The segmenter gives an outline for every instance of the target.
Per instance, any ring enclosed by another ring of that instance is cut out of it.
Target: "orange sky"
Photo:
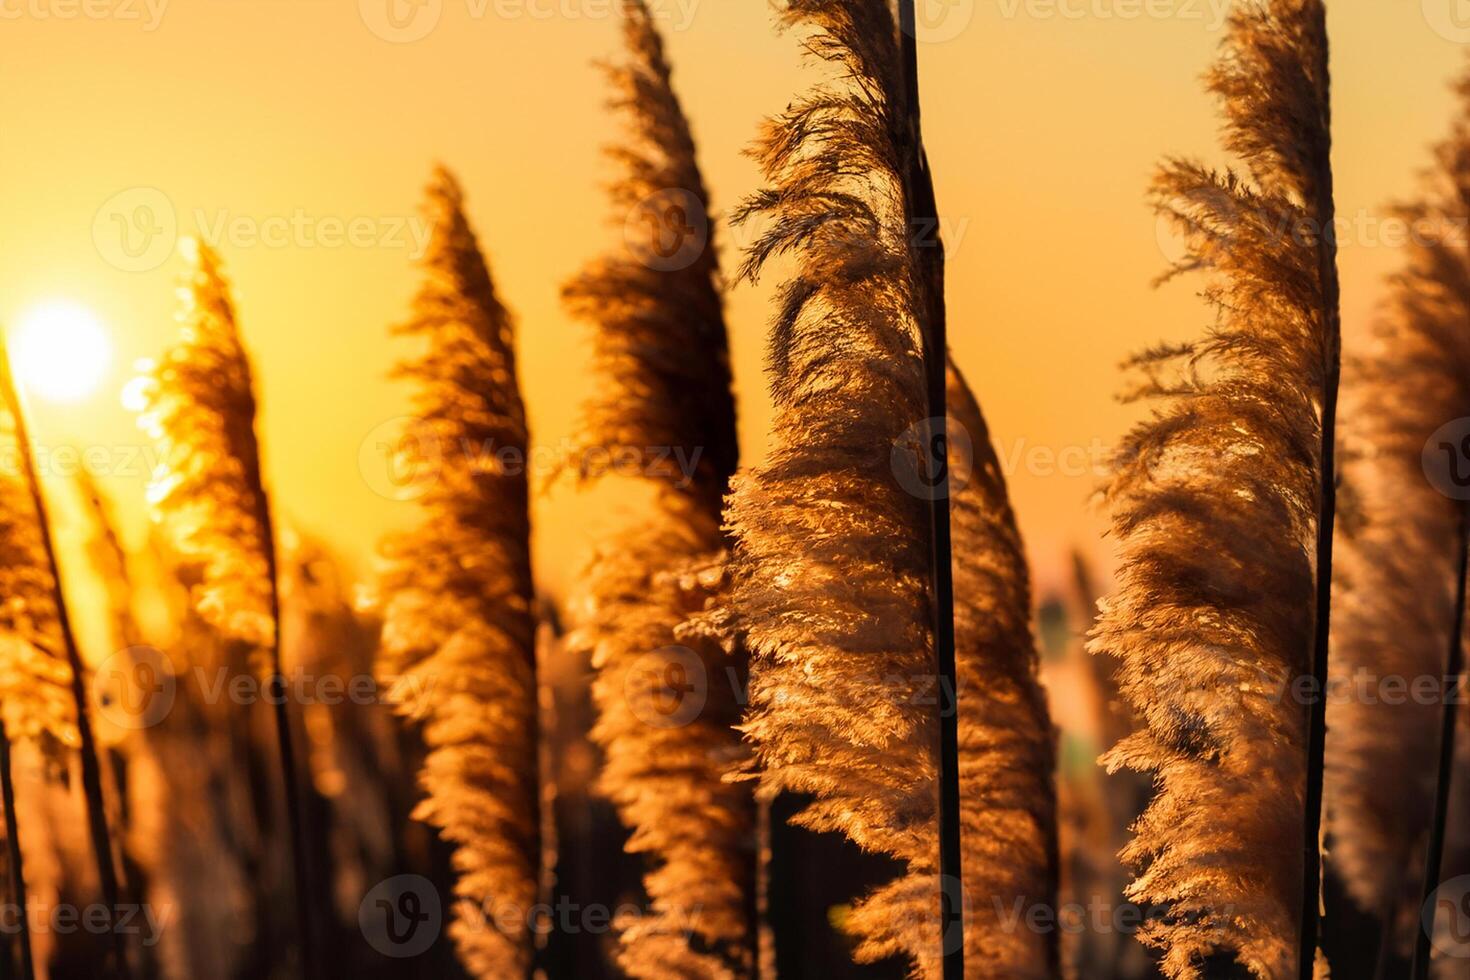
[[[415,282],[410,219],[432,160],[457,170],[505,301],[519,314],[523,380],[538,440],[554,447],[567,432],[582,387],[580,329],[559,308],[558,286],[619,233],[599,185],[608,175],[597,149],[616,134],[592,60],[617,53],[608,0],[85,0],[0,0],[0,221],[0,318],[9,323],[34,303],[63,297],[92,307],[113,332],[118,355],[101,391],[80,405],[34,405],[43,448],[67,442],[98,448],[104,484],[126,502],[142,498],[141,443],[117,397],[134,359],[158,353],[171,336],[177,258],[168,259],[172,230],[218,235],[262,388],[267,466],[281,511],[297,526],[322,533],[361,568],[380,533],[413,517],[413,506],[378,495],[359,450],[405,403],[385,374],[399,349],[385,339],[386,326],[404,316]],[[1208,318],[1188,283],[1150,290],[1168,250],[1142,200],[1153,165],[1166,152],[1213,156],[1216,116],[1197,82],[1219,42],[1219,0],[953,0],[922,49],[927,140],[949,241],[952,343],[989,416],[1043,589],[1056,583],[1073,544],[1105,555],[1100,518],[1086,504],[1095,477],[1087,464],[1134,416],[1114,403],[1118,359],[1141,344],[1196,333]],[[1446,85],[1470,36],[1449,16],[1458,0],[1336,0],[1330,3],[1339,212],[1348,220],[1341,260],[1348,341],[1369,315],[1395,251],[1379,239],[1382,204],[1404,194],[1451,111]],[[795,38],[774,35],[767,4],[756,0],[662,0],[671,55],[718,211],[756,186],[754,166],[741,155],[762,116],[781,109],[813,76],[799,68]],[[760,453],[769,416],[760,364],[771,283],[734,289],[728,302],[747,455]],[[538,504],[538,555],[543,580],[557,588],[574,572],[582,514],[565,492]],[[144,250],[140,226],[159,232]]]

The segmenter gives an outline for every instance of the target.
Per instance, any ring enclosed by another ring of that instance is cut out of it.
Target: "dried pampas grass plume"
[[[884,0],[814,0],[791,4],[783,21],[812,29],[805,45],[842,76],[800,97],[764,131],[756,152],[771,186],[748,199],[736,217],[762,217],[766,229],[748,250],[743,275],[754,278],[771,257],[790,255],[795,268],[780,290],[769,346],[768,370],[775,407],[770,452],[762,465],[735,477],[726,518],[734,540],[728,614],[752,653],[749,705],[743,729],[754,748],[762,793],[808,793],[813,800],[795,819],[810,830],[842,832],[864,849],[903,861],[908,873],[859,902],[847,920],[862,963],[902,955],[916,975],[937,976],[941,959],[934,650],[931,633],[928,505],[896,480],[892,459],[895,444],[928,413],[921,335],[925,284],[911,245],[902,143],[906,136],[896,24]]]
[[[1058,977],[1060,973],[1056,934],[1006,924],[1002,918],[1018,909],[1055,908],[1058,876],[1055,741],[1032,633],[1030,577],[1001,467],[980,408],[959,370],[950,364],[947,387],[951,454],[956,636],[964,888],[967,899],[966,975],[969,980],[997,980]],[[966,442],[972,451],[969,460],[955,457]]]
[[[1163,951],[1162,968],[1171,978],[1198,977],[1213,956],[1267,980],[1299,975],[1299,940],[1310,968],[1316,916],[1313,775],[1319,772],[1320,718],[1290,695],[1297,679],[1326,664],[1323,646],[1333,509],[1332,441],[1339,342],[1335,248],[1321,230],[1332,226],[1325,18],[1320,0],[1272,0],[1235,11],[1223,54],[1207,81],[1225,106],[1225,145],[1241,159],[1249,173],[1215,172],[1193,162],[1170,161],[1155,180],[1155,205],[1187,239],[1188,260],[1173,271],[1206,270],[1217,322],[1200,342],[1146,351],[1129,363],[1142,377],[1129,397],[1154,401],[1156,413],[1123,441],[1105,495],[1121,550],[1119,589],[1104,605],[1090,649],[1121,658],[1121,689],[1144,725],[1107,755],[1108,766],[1153,772],[1159,789],[1124,856],[1141,872],[1128,891],[1132,900],[1169,909],[1141,933],[1142,941]]]
[[[1441,451],[1429,441],[1441,427],[1470,416],[1470,253],[1462,234],[1470,215],[1470,76],[1467,72],[1455,86],[1462,105],[1449,137],[1438,146],[1420,198],[1397,209],[1408,226],[1424,230],[1409,247],[1404,266],[1390,280],[1391,294],[1372,331],[1367,350],[1347,363],[1345,428],[1351,452],[1344,473],[1358,508],[1342,543],[1342,559],[1337,568],[1340,614],[1334,617],[1333,689],[1349,693],[1330,702],[1328,793],[1331,858],[1355,902],[1368,912],[1399,919],[1389,934],[1404,953],[1420,927],[1418,916],[1394,915],[1407,902],[1417,911],[1424,834],[1430,830],[1442,707],[1418,697],[1357,696],[1362,682],[1440,677],[1444,672],[1459,582],[1457,556],[1463,506],[1426,479],[1423,453]],[[1470,757],[1470,732],[1460,731],[1460,769]]]
[[[728,351],[716,253],[707,233],[674,262],[655,261],[665,228],[643,225],[624,253],[599,260],[564,291],[571,312],[592,324],[592,358],[598,393],[584,403],[577,441],[580,455],[623,452],[641,460],[636,505],[602,537],[571,612],[570,648],[588,653],[597,672],[593,692],[599,716],[592,735],[606,755],[599,790],[613,800],[631,833],[627,849],[647,855],[652,869],[643,877],[653,913],[620,923],[619,965],[631,977],[666,980],[688,977],[743,978],[755,976],[755,805],[749,785],[724,778],[745,757],[737,730],[745,664],[737,646],[732,657],[711,637],[680,632],[685,620],[703,611],[709,590],[685,588],[678,571],[723,549],[719,507],[738,454]],[[629,121],[627,142],[610,152],[622,171],[611,189],[614,202],[625,209],[646,208],[667,198],[670,206],[699,208],[695,227],[708,229],[707,198],[686,119],[672,88],[670,67],[645,4],[634,0],[623,5],[627,61],[607,70],[615,93],[611,105]],[[597,475],[579,466],[584,481]]]
[[[436,444],[436,469],[419,499],[420,525],[383,543],[385,567],[380,583],[383,624],[378,670],[385,683],[415,694],[399,710],[421,724],[428,751],[421,777],[427,795],[415,812],[454,846],[456,913],[449,930],[465,967],[476,977],[494,980],[528,975],[535,950],[529,915],[537,900],[540,864],[534,597],[529,550],[528,488],[524,468],[505,466],[508,449],[525,459],[529,436],[516,378],[511,316],[501,304],[473,231],[463,212],[463,194],[449,171],[437,168],[428,186],[425,209],[434,229],[411,319],[396,331],[423,343],[422,353],[401,364],[398,374],[412,383],[417,442]]]

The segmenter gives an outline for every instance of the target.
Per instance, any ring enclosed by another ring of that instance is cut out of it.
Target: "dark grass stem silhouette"
[[[5,412],[9,414],[21,466],[18,478],[23,484],[34,526],[36,570],[34,584],[50,591],[48,604],[67,664],[77,747],[80,755],[83,790],[86,802],[88,830],[106,911],[107,928],[112,940],[112,974],[125,978],[131,975],[123,932],[115,926],[121,910],[120,891],[102,785],[100,760],[90,717],[87,675],[74,634],[61,579],[44,492],[39,481],[22,398],[13,378],[8,348],[0,342],[0,394]],[[25,601],[22,596],[11,595],[10,601]]]
[[[939,464],[940,476],[930,500],[931,598],[934,653],[940,690],[959,693],[956,677],[954,568],[951,517],[951,476],[948,466],[946,394],[947,322],[944,292],[945,257],[933,184],[922,136],[915,0],[899,0],[899,41],[902,64],[903,115],[906,122],[899,145],[904,164],[904,183],[909,212],[910,248],[915,251],[923,309],[921,332],[932,452]],[[958,705],[940,706],[938,750],[939,786],[939,851],[945,980],[963,980],[965,973],[964,888]],[[925,228],[935,229],[931,235],[919,234]]]
[[[12,771],[12,742],[0,723],[0,798],[3,802],[8,876],[10,881],[10,897],[21,912],[16,929],[16,939],[19,949],[21,980],[34,980],[35,974],[28,916],[24,911],[28,908],[26,887],[16,808],[15,786]]]

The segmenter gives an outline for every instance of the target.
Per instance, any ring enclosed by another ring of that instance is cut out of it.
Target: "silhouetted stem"
[[[112,936],[115,975],[125,978],[130,974],[122,932],[116,926],[120,909],[119,888],[104,802],[99,759],[89,717],[85,669],[72,628],[43,492],[35,469],[23,406],[10,369],[8,350],[0,343],[0,385],[6,405],[12,414],[23,472],[32,501],[42,545],[52,578],[57,616],[67,660],[71,670],[71,687],[76,710],[83,785],[91,841],[106,909],[108,931]]]
[[[938,213],[932,181],[922,143],[914,0],[900,0],[899,11],[907,127],[906,166],[907,225],[904,230],[911,249],[917,253],[925,301],[922,326],[931,442],[925,449],[936,458],[942,474],[931,495],[931,593],[934,644],[940,695],[939,786],[939,826],[943,959],[944,980],[964,980],[964,963],[961,838],[958,751],[958,694],[955,659],[953,581],[949,489],[946,394],[947,330],[944,296],[944,251],[938,233]],[[934,228],[932,240],[916,241],[915,229]]]
[[[1434,815],[1429,838],[1424,874],[1421,909],[1428,909],[1439,887],[1453,774],[1457,721],[1460,703],[1458,681],[1465,668],[1463,637],[1466,609],[1467,565],[1470,561],[1470,513],[1464,504],[1459,510],[1458,549],[1458,571],[1454,617],[1449,640],[1443,710]],[[1427,980],[1431,956],[1430,923],[1416,931],[1416,944],[1411,975],[1416,980]]]
[[[1337,486],[1335,434],[1341,359],[1340,290],[1336,261],[1334,185],[1327,146],[1322,148],[1323,160],[1316,184],[1315,218],[1322,237],[1318,244],[1319,274],[1324,352],[1321,425],[1319,505],[1315,561],[1316,576],[1314,637],[1311,664],[1317,696],[1310,707],[1303,840],[1303,886],[1299,967],[1301,980],[1313,980],[1319,931],[1322,872],[1320,843],[1327,725],[1326,721],[1333,553]],[[1325,30],[1320,64],[1315,67],[1323,80],[1328,76]],[[1323,130],[1330,137],[1330,119],[1324,119]]]
[[[273,638],[270,653],[271,675],[269,683],[274,703],[274,716],[281,759],[288,821],[292,843],[292,877],[295,893],[302,970],[305,977],[314,978],[323,975],[316,970],[314,931],[314,904],[312,900],[310,874],[307,860],[308,846],[296,755],[294,750],[281,648],[282,623],[279,584],[279,566],[269,501],[262,486],[258,494],[259,505],[257,515],[262,531],[269,584]]]
[[[27,905],[27,898],[19,836],[12,766],[12,744],[0,723],[0,795],[3,799],[7,854],[13,894],[18,913],[17,934],[21,957],[21,977],[25,980],[34,980],[34,972]]]

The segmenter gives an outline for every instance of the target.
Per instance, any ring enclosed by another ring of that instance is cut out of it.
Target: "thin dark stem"
[[[904,232],[918,261],[924,300],[923,333],[930,443],[926,450],[933,453],[940,477],[932,489],[930,509],[931,561],[931,597],[934,647],[940,692],[939,787],[939,824],[943,965],[943,980],[964,980],[964,937],[958,741],[958,701],[954,637],[953,580],[947,445],[946,371],[947,359],[947,330],[944,291],[945,257],[938,231],[938,209],[922,138],[914,0],[899,0],[899,39],[902,50],[906,137],[903,142],[908,225]],[[915,229],[933,229],[932,235],[915,236]]]
[[[772,813],[773,799],[758,795],[755,802],[756,820],[757,873],[754,892],[755,916],[752,924],[756,937],[756,980],[777,980],[774,934],[770,922],[772,875]]]
[[[15,435],[24,469],[23,473],[33,504],[38,532],[52,579],[57,616],[67,659],[71,672],[71,688],[76,711],[83,784],[91,842],[106,910],[108,931],[113,939],[114,975],[126,979],[130,974],[125,941],[115,919],[120,912],[120,893],[104,802],[99,758],[89,716],[85,669],[71,623],[52,535],[46,502],[34,465],[24,409],[10,369],[8,349],[0,344],[0,385],[4,390],[4,400],[14,420]]]
[[[1446,673],[1446,681],[1434,812],[1424,870],[1421,909],[1429,908],[1439,887],[1453,775],[1457,721],[1459,712],[1458,681],[1465,668],[1464,633],[1466,606],[1467,567],[1470,563],[1470,514],[1464,504],[1459,509],[1458,550],[1458,573],[1453,624],[1449,639]],[[1411,974],[1414,980],[1427,980],[1431,957],[1430,930],[1427,926],[1418,930]]]
[[[12,766],[12,745],[6,732],[0,723],[0,794],[3,800],[7,855],[13,895],[18,912],[18,937],[21,959],[21,977],[25,980],[34,980],[34,970],[27,905],[27,898],[19,836]]]
[[[257,516],[261,525],[269,583],[273,639],[270,651],[271,676],[269,681],[274,703],[274,717],[281,758],[288,821],[292,843],[292,879],[294,887],[303,977],[312,978],[323,976],[318,970],[315,956],[314,909],[307,855],[309,850],[296,754],[294,750],[282,656],[282,622],[279,583],[279,565],[271,510],[263,486],[257,488],[259,502]]]
[[[1394,947],[1398,908],[1399,904],[1398,897],[1400,889],[1396,886],[1384,904],[1381,916],[1379,944],[1373,980],[1390,980],[1392,967],[1396,958]]]
[[[1320,927],[1322,867],[1320,834],[1321,830],[1327,725],[1326,721],[1333,554],[1337,484],[1335,435],[1341,355],[1340,288],[1336,262],[1336,242],[1326,230],[1317,245],[1323,339],[1323,391],[1319,464],[1319,506],[1315,561],[1315,620],[1311,664],[1315,695],[1310,708],[1302,847],[1303,859],[1301,930],[1299,973],[1301,980],[1313,980]],[[1330,110],[1324,103],[1321,124],[1324,136],[1314,204],[1318,226],[1325,230],[1334,228],[1335,210],[1333,178],[1330,162]],[[1329,75],[1325,24],[1321,26],[1321,61],[1315,67],[1325,98]]]

